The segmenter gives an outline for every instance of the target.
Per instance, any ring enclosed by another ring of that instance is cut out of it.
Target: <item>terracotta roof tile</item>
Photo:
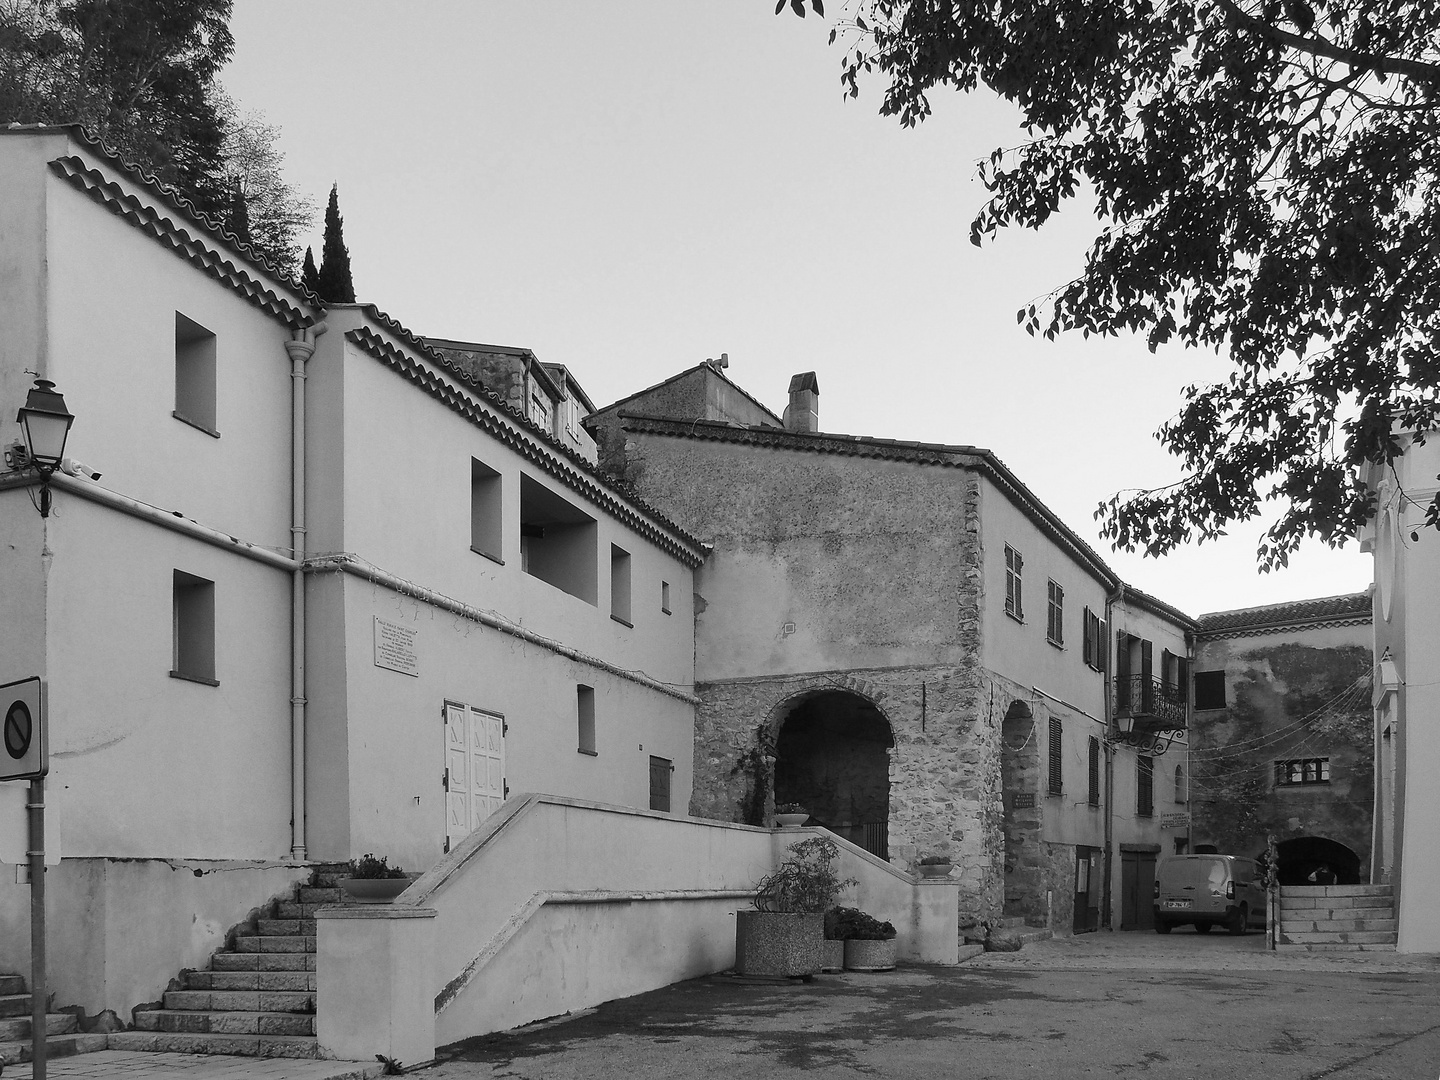
[[[1355,622],[1369,621],[1372,616],[1372,602],[1369,591],[1204,614],[1198,620],[1200,635],[1208,637],[1224,636],[1230,632],[1268,628],[1278,629],[1338,621]]]

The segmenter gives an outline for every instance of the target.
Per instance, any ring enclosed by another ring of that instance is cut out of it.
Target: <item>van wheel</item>
[[[1157,921],[1154,926],[1154,929],[1157,934],[1169,934],[1173,928],[1171,923],[1163,921]]]
[[[1248,924],[1249,914],[1247,905],[1242,904],[1226,923],[1226,929],[1231,936],[1239,936],[1245,934]]]
[[[1206,922],[1196,922],[1195,927],[1196,933],[1201,934],[1208,934],[1211,930],[1213,924]]]

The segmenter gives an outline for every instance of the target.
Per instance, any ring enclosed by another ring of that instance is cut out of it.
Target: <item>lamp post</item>
[[[48,1002],[46,967],[44,828],[45,784],[43,771],[32,775],[27,806],[30,828],[28,856],[31,892],[31,979],[32,1067],[34,1080],[47,1080],[46,1009]],[[37,378],[17,416],[31,465],[41,474],[41,493],[38,507],[42,518],[48,518],[51,506],[50,479],[62,461],[68,432],[74,418],[66,408],[63,397],[49,380]]]
[[[30,463],[40,472],[42,479],[39,509],[42,517],[48,517],[51,505],[50,478],[62,461],[68,432],[74,418],[66,408],[63,396],[55,390],[53,382],[38,377],[27,397],[26,404],[18,411],[17,420],[21,426]]]

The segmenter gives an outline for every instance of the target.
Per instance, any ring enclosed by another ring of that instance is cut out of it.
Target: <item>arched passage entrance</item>
[[[878,708],[866,698],[850,691],[836,690],[811,694],[794,703],[781,721],[777,733],[774,789],[776,803],[796,802],[806,807],[814,821],[882,858],[888,858],[889,749],[895,744],[890,725]]]
[[[1363,883],[1359,856],[1347,846],[1336,841],[1320,837],[1299,837],[1282,841],[1278,844],[1279,880],[1282,885],[1310,885],[1309,875],[1323,864],[1336,874],[1336,884],[1351,885]]]

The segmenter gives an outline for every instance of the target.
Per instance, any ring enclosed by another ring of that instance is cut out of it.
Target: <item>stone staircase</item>
[[[334,885],[338,870],[325,868],[311,877],[316,884],[297,886],[293,900],[276,902],[267,916],[234,928],[227,947],[213,954],[208,970],[185,970],[164,996],[161,1008],[135,1010],[134,1030],[114,1033],[108,1036],[109,1049],[296,1058],[320,1057],[315,1036],[316,966],[315,909],[342,901],[343,893]]]
[[[32,1060],[31,1047],[32,1023],[31,1019],[32,1001],[24,977],[12,974],[0,975],[0,1067]],[[46,1016],[46,1059],[105,1049],[108,1041],[106,1033],[86,1034],[79,1031],[77,1017],[68,1013],[59,1013]]]
[[[1280,886],[1280,922],[1277,950],[1295,952],[1340,952],[1395,951],[1397,930],[1392,887],[1388,885],[1331,886]]]

